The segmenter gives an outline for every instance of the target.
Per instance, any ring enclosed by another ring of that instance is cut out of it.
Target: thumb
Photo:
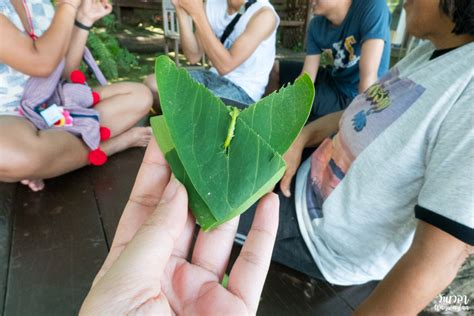
[[[113,289],[114,287],[121,288],[126,284],[126,288],[142,288],[147,285],[157,286],[172,252],[176,241],[179,237],[184,229],[187,218],[188,210],[188,200],[186,191],[183,185],[173,175],[164,192],[160,203],[147,221],[142,226],[117,259],[111,266],[109,270],[104,273],[102,279],[98,280],[96,287],[100,287],[101,283],[108,283],[108,288]]]
[[[284,196],[288,198],[291,197],[290,187],[291,181],[295,173],[292,169],[287,169],[281,181],[280,182],[280,189]]]

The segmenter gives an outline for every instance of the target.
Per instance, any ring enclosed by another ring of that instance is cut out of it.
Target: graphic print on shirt
[[[361,57],[356,55],[353,45],[357,43],[357,42],[354,36],[349,36],[344,40],[333,44],[333,48],[335,49],[334,68],[337,69],[345,68],[349,68],[357,64]]]
[[[363,130],[366,125],[367,121],[367,116],[371,115],[371,114],[380,112],[389,107],[391,103],[390,98],[390,92],[383,87],[382,84],[376,83],[369,88],[366,93],[366,101],[370,102],[371,106],[368,111],[362,110],[356,114],[354,116],[352,120],[355,131],[359,132]]]
[[[406,78],[400,78],[398,69],[394,68],[363,94],[358,96],[345,111],[341,119],[339,132],[331,139],[326,139],[313,154],[311,160],[311,170],[308,181],[311,189],[307,191],[307,201],[309,213],[311,219],[322,217],[322,205],[329,195],[343,179],[353,162],[360,154],[368,146],[423,95],[425,88]]]

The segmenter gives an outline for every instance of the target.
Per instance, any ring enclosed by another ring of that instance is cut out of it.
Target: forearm
[[[85,30],[78,27],[74,27],[71,40],[68,51],[66,57],[66,64],[64,72],[64,76],[67,77],[74,69],[78,69],[82,61],[83,56],[89,32]],[[84,20],[78,20],[85,25],[91,25],[93,24],[84,24],[87,22],[81,22]]]
[[[180,40],[181,44],[184,54],[190,63],[193,64],[197,63],[202,57],[202,50],[195,35],[193,31],[193,26],[191,17],[182,9],[177,9],[177,15],[180,28]]]
[[[305,147],[314,147],[318,145],[325,139],[332,136],[338,131],[339,127],[339,122],[342,115],[343,111],[332,113],[324,116],[310,123],[304,127],[299,137],[301,144]]]
[[[71,5],[58,3],[56,12],[49,28],[37,40],[33,41],[29,38],[25,37],[19,37],[18,40],[8,44],[10,48],[4,50],[6,54],[1,58],[3,62],[24,73],[33,76],[47,76],[54,70],[65,55],[67,51],[73,28],[73,24],[76,13],[76,8]]]
[[[427,266],[423,261],[413,267],[412,262],[418,260],[415,254],[406,254],[399,262],[370,296],[356,311],[354,315],[416,315],[437,295],[450,284],[456,275],[457,269],[452,269],[447,272],[447,267],[439,266]]]
[[[380,39],[370,39],[362,43],[361,56],[359,64],[360,78],[358,89],[358,93],[363,93],[372,85],[377,81],[378,77],[378,72],[382,57],[384,46],[384,41]]]
[[[358,87],[358,91],[360,95],[361,94],[364,93],[367,89],[377,81],[377,72],[361,76]]]
[[[366,301],[362,303],[354,315],[415,315],[419,312],[444,289],[450,284],[468,255],[469,251],[468,247],[462,242],[435,227],[423,222],[419,222],[413,243],[409,250],[397,263]]]
[[[46,32],[35,42],[38,53],[44,54],[44,56],[52,56],[56,60],[60,60],[66,54],[70,41],[73,29],[74,20],[78,9],[68,4],[63,4],[59,3],[56,10],[56,13],[50,26]],[[61,47],[59,51],[54,47]]]
[[[204,11],[200,11],[193,14],[193,19],[195,23],[196,29],[196,34],[200,44],[201,44],[203,50],[221,76],[224,75],[230,71],[230,69],[234,68],[232,55],[230,53],[223,45],[220,41],[214,34],[210,25],[208,21]]]

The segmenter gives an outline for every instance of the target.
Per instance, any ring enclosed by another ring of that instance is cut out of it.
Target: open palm
[[[89,293],[81,309],[81,314],[121,314],[138,313],[163,315],[168,314],[240,315],[255,314],[268,269],[278,224],[278,197],[274,194],[269,194],[262,199],[257,210],[252,228],[245,244],[230,274],[227,289],[220,285],[228,263],[238,223],[238,218],[220,226],[211,232],[200,231],[195,239],[195,220],[188,211],[187,196],[186,190],[174,177],[170,177],[170,170],[155,142],[151,140],[131,195],[123,214],[110,252]]]

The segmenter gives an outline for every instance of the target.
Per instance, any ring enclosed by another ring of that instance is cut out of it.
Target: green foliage
[[[87,44],[105,76],[109,80],[113,80],[118,78],[122,72],[127,72],[131,70],[131,68],[138,65],[137,57],[129,52],[126,48],[122,47],[112,32],[116,30],[116,23],[115,16],[109,14],[98,22],[97,26],[102,26],[105,28],[105,32],[100,28],[95,27],[89,35]]]
[[[113,58],[112,54],[104,43],[98,35],[94,33],[90,33],[87,41],[87,45],[90,49],[94,57],[97,61],[101,69],[105,76],[109,80],[114,79],[118,77],[118,69],[117,64]]]
[[[111,14],[109,14],[97,22],[97,26],[101,27],[102,26],[103,28],[104,26],[108,33],[109,32],[115,32],[117,29],[117,23],[115,15]]]
[[[273,187],[283,175],[285,170],[285,163],[282,157],[299,133],[307,120],[314,95],[314,86],[308,75],[304,75],[292,85],[288,86],[241,111],[239,115],[235,115],[235,109],[227,106],[203,86],[194,81],[184,69],[177,69],[173,62],[166,56],[159,56],[156,61],[155,70],[163,115],[152,118],[151,123],[158,143],[175,175],[187,188],[190,207],[198,222],[205,231],[217,226],[242,213]],[[229,133],[235,134],[230,139],[230,144],[225,149],[225,143]]]

